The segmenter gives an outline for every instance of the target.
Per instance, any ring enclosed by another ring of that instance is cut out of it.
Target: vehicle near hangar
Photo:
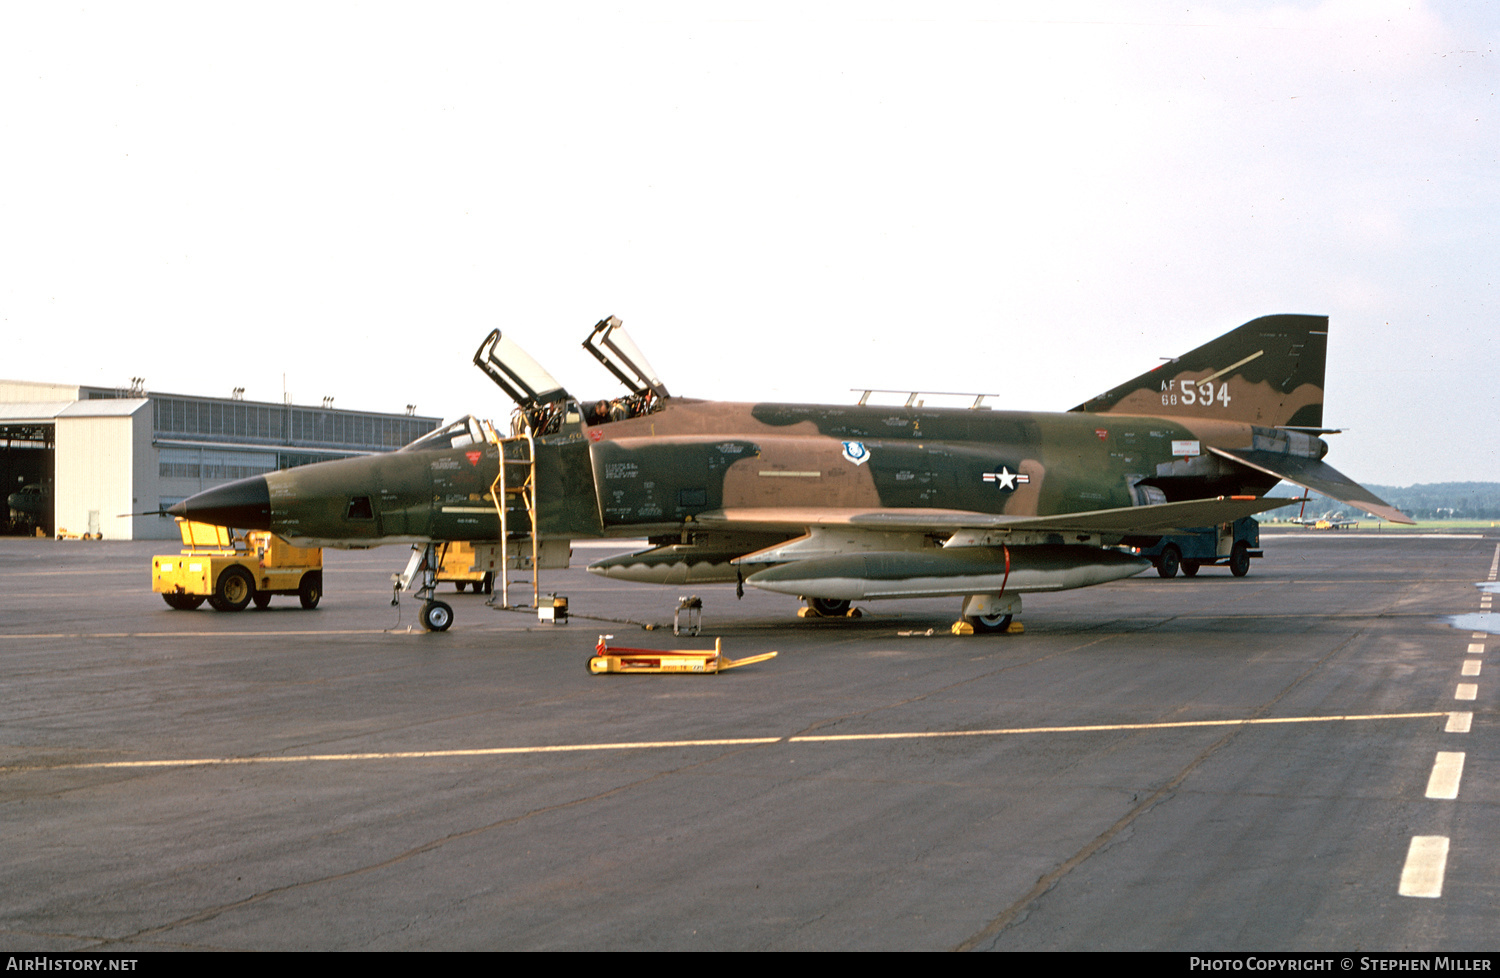
[[[438,547],[456,539],[503,549],[503,565],[543,567],[567,565],[572,539],[648,537],[649,549],[596,561],[589,570],[612,578],[666,584],[729,582],[802,597],[818,615],[841,615],[853,601],[948,596],[963,598],[962,619],[976,631],[1003,631],[1021,608],[1021,594],[1077,588],[1129,577],[1152,563],[1118,549],[1128,538],[1164,536],[1237,521],[1289,503],[1264,494],[1283,479],[1400,523],[1412,521],[1324,462],[1323,387],[1328,320],[1314,315],[1263,316],[1062,413],[906,406],[733,403],[673,397],[614,317],[598,322],[583,346],[627,388],[616,399],[578,400],[499,329],[488,336],[473,359],[516,403],[508,436],[470,416],[389,454],[333,461],[253,477],[205,491],[170,508],[174,515],[272,531],[301,546],[355,547],[407,542],[416,550],[407,574],[424,600],[423,624],[440,631],[452,620],[451,608],[433,598]]]

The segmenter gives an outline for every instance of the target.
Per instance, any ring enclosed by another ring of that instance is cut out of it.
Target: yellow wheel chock
[[[592,674],[614,673],[659,674],[675,673],[694,674],[715,674],[733,668],[769,660],[779,655],[776,651],[734,660],[725,657],[721,650],[722,639],[716,637],[714,650],[661,650],[615,647],[611,648],[606,643],[613,635],[601,635],[596,646],[596,654],[588,660],[588,671]]]

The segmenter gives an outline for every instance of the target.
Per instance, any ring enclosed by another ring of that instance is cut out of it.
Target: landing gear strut
[[[423,602],[419,618],[425,630],[437,632],[446,631],[453,622],[453,612],[451,606],[435,598],[436,576],[439,562],[436,544],[429,543],[424,545],[413,545],[413,552],[406,568],[401,574],[392,575],[393,591],[392,606],[398,606],[400,592],[404,590],[414,590],[415,596]]]

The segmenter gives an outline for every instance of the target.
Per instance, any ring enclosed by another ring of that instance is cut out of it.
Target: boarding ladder
[[[495,505],[500,525],[501,557],[501,608],[513,608],[509,598],[510,547],[512,539],[509,514],[512,509],[524,509],[526,516],[526,532],[515,536],[516,541],[529,540],[531,549],[532,607],[539,607],[539,546],[535,531],[537,511],[537,484],[535,468],[535,441],[530,425],[520,425],[518,433],[502,439],[491,426],[485,425],[491,443],[498,447],[499,463],[497,475],[490,488],[490,497]]]

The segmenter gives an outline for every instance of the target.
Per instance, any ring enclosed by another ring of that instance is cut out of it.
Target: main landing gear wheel
[[[323,586],[321,572],[316,570],[304,575],[299,584],[298,596],[302,608],[308,610],[315,609],[320,600]]]
[[[214,595],[207,600],[217,611],[241,611],[249,604],[255,591],[253,578],[244,568],[233,565],[221,573],[215,588]]]
[[[163,593],[163,599],[172,609],[188,611],[194,610],[203,604],[205,597],[198,595],[194,595],[174,593]]]
[[[429,631],[439,632],[448,630],[453,620],[453,613],[451,607],[442,601],[429,601],[423,604],[421,612],[421,621],[424,628]]]
[[[844,600],[817,598],[807,598],[805,603],[820,616],[832,618],[845,617],[851,605],[850,600]]]
[[[1247,575],[1250,567],[1250,557],[1248,551],[1248,545],[1243,541],[1238,541],[1232,546],[1229,562],[1231,573],[1236,577],[1243,577]]]
[[[1162,550],[1157,562],[1157,571],[1160,577],[1170,579],[1177,575],[1181,561],[1181,551],[1176,545],[1170,544]]]
[[[1004,633],[1009,627],[1014,617],[1010,613],[1001,615],[977,616],[970,616],[965,619],[973,628],[976,634],[993,634]]]
[[[1199,562],[1195,560],[1184,560],[1181,565],[1181,570],[1184,576],[1191,578],[1196,576],[1201,566]]]

